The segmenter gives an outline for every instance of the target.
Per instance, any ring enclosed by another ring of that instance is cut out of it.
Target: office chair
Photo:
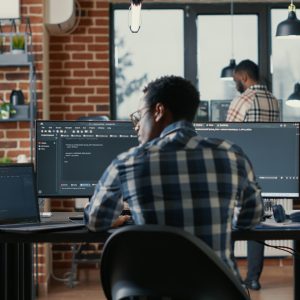
[[[105,243],[101,258],[100,271],[102,285],[105,295],[109,300],[132,299],[147,299],[156,300],[160,299],[177,300],[211,300],[215,299],[230,300],[245,300],[249,298],[238,280],[230,269],[221,260],[210,247],[198,238],[178,228],[158,225],[130,225],[116,230]]]

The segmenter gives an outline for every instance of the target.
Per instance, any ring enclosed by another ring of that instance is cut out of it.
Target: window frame
[[[170,10],[181,9],[184,13],[184,22],[183,26],[184,38],[184,77],[189,80],[196,86],[198,86],[197,69],[198,64],[197,59],[197,19],[198,15],[230,15],[230,2],[227,3],[215,3],[205,4],[191,3],[187,4],[183,3],[144,3],[142,9],[166,9]],[[271,19],[271,9],[278,8],[286,8],[288,13],[288,3],[234,3],[234,15],[252,14],[256,14],[258,19],[258,63],[260,66],[260,76],[265,79],[268,84],[268,88],[272,91],[271,56],[272,52]],[[110,6],[110,96],[111,118],[115,119],[117,110],[116,103],[115,79],[114,52],[114,10],[121,9],[129,10],[129,4],[121,3],[111,3]]]

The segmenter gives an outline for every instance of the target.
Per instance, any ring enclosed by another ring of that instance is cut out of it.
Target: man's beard
[[[245,87],[243,85],[241,81],[237,81],[236,83],[236,87],[238,91],[238,92],[243,93],[245,91]]]

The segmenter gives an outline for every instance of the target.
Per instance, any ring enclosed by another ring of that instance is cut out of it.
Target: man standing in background
[[[242,94],[232,100],[227,115],[226,122],[276,122],[280,121],[280,113],[278,100],[269,92],[266,86],[260,83],[259,70],[258,66],[253,62],[249,60],[242,60],[236,67],[234,73],[234,80],[236,84],[236,89]],[[249,289],[258,290],[261,288],[259,280],[263,268],[264,252],[264,245],[255,241],[248,241],[247,247],[248,257],[248,272],[245,280],[245,284]]]

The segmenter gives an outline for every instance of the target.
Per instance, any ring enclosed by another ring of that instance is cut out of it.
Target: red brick
[[[74,76],[84,77],[93,76],[94,72],[91,70],[74,70],[73,73]]]
[[[73,105],[73,111],[94,111],[94,106],[90,105]]]
[[[22,148],[30,148],[31,144],[30,141],[19,141],[19,147]]]
[[[106,44],[108,50],[109,48],[109,36],[96,36],[96,40],[95,38],[96,43],[101,43]]]
[[[61,95],[66,94],[70,94],[72,92],[71,88],[57,87],[58,88],[54,87],[56,88],[51,88],[50,90],[50,94],[52,94],[57,95],[57,94]]]
[[[109,69],[109,63],[108,61],[106,62],[87,62],[87,67],[90,68],[105,68]]]
[[[86,66],[85,62],[65,62],[64,64],[64,68],[73,69],[81,69],[85,68],[85,64]]]
[[[15,141],[0,141],[0,148],[16,148],[17,146],[17,142]]]
[[[79,97],[73,96],[71,97],[66,97],[64,98],[64,102],[69,103],[85,103],[86,101],[83,97]]]
[[[84,86],[85,84],[85,79],[64,79],[64,85],[69,86]]]
[[[59,70],[51,71],[50,69],[50,76],[57,77],[69,77],[71,75],[71,71],[67,70]]]
[[[88,28],[88,34],[95,34],[109,37],[109,30],[107,28],[91,27],[93,28]]]
[[[69,60],[70,58],[70,54],[68,53],[61,53],[53,52],[55,53],[51,53],[50,56],[50,60],[56,60],[60,61],[65,60]]]
[[[0,122],[0,129],[5,129],[3,130],[10,129],[16,129],[17,127],[17,123],[13,122]]]
[[[84,87],[80,88],[74,88],[74,93],[77,94],[82,94],[87,95],[85,94],[90,94],[94,93],[94,89],[92,88],[87,88]]]
[[[67,105],[61,104],[63,105],[50,105],[50,107],[51,111],[62,112],[67,111],[69,110],[69,106]]]
[[[28,72],[24,73],[20,72],[18,73],[6,73],[6,80],[10,81],[17,80],[28,80],[29,76]]]
[[[92,36],[73,36],[73,43],[92,43],[94,39],[93,38]]]
[[[65,48],[66,51],[84,51],[86,48],[87,47],[83,44],[68,44],[70,45],[66,45]]]
[[[31,6],[33,7],[29,7],[29,13],[32,14],[43,14],[43,10],[42,7],[41,7]]]
[[[103,51],[109,51],[109,49],[107,45],[97,44],[91,45],[93,44],[89,45],[88,46],[88,50],[90,51],[94,51],[98,52]]]
[[[109,12],[107,9],[106,11],[100,10],[92,10],[88,11],[87,15],[91,17],[104,17],[109,18]]]
[[[89,96],[88,98],[88,102],[91,103],[109,103],[109,95],[105,96],[106,95],[100,95],[98,96]]]
[[[103,1],[97,1],[96,7],[98,8],[102,8],[109,9],[109,1],[105,0]]]
[[[76,53],[72,54],[72,59],[77,60],[75,59],[82,60],[92,60],[93,58],[93,54],[89,53]]]
[[[50,120],[63,120],[64,119],[64,115],[63,114],[55,113],[50,113]]]
[[[89,79],[88,81],[88,85],[90,86],[94,85],[99,86],[103,86],[101,85],[108,86],[109,84],[109,79]]]
[[[15,83],[10,83],[6,82],[8,83],[0,83],[0,90],[11,90],[15,89],[16,86]]]
[[[99,26],[109,26],[109,19],[107,18],[108,19],[100,18],[102,19],[97,19],[96,21],[96,25]]]
[[[19,131],[21,130],[17,131],[11,130],[12,131],[7,131],[6,136],[8,138],[29,138],[29,132],[27,131]]]

